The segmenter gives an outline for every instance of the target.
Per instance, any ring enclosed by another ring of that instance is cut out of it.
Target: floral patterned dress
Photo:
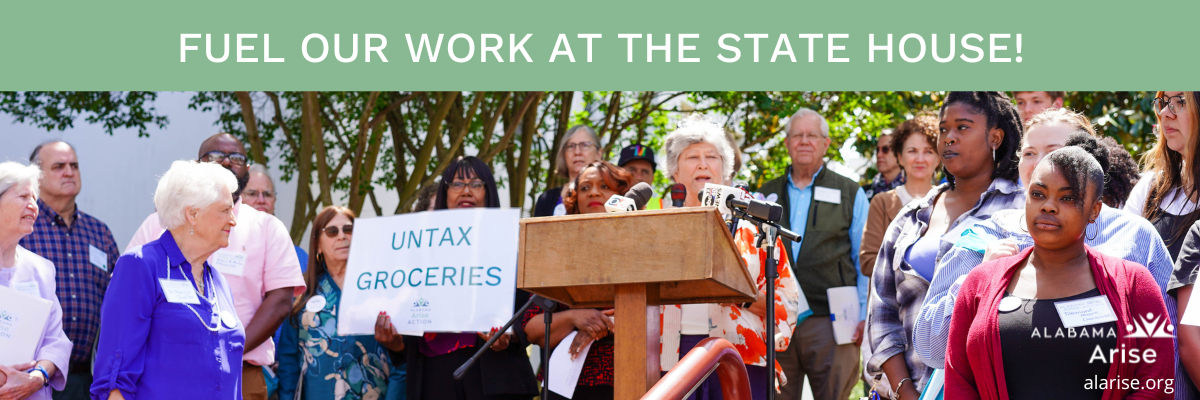
[[[376,341],[373,336],[338,336],[336,332],[337,314],[341,291],[327,273],[319,279],[313,298],[323,300],[310,300],[298,315],[289,316],[282,325],[282,334],[279,349],[279,391],[281,400],[305,398],[309,399],[356,400],[377,400],[385,397],[391,365],[388,350]]]
[[[708,304],[710,337],[725,338],[733,344],[747,365],[766,366],[767,354],[766,322],[764,318],[743,309],[738,305],[726,306],[718,304]],[[786,351],[797,322],[811,313],[797,280],[792,273],[786,251],[780,249],[787,249],[782,238],[777,238],[775,249],[778,262],[776,268],[779,278],[775,283],[775,336],[772,341],[777,352]],[[681,325],[682,311],[679,305],[660,306],[662,313],[660,318],[661,342],[660,364],[663,371],[669,371],[682,356],[679,352],[681,336]],[[767,283],[765,270],[767,254],[755,246],[757,227],[746,221],[740,221],[734,241],[747,265],[748,271],[759,290],[763,290]],[[787,384],[787,377],[776,360],[774,368],[776,375],[776,389]]]

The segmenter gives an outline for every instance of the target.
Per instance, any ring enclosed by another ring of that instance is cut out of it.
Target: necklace
[[[198,312],[189,304],[183,303],[197,318],[208,331],[212,332],[216,332],[221,328],[220,308],[220,304],[217,297],[214,292],[214,296],[210,298],[202,294],[199,295],[212,305],[212,313],[209,319],[216,325],[209,327],[209,322],[205,322]],[[208,279],[211,283],[211,271],[205,267],[205,273],[201,279]],[[171,278],[171,264],[168,256],[167,263],[168,280]],[[189,282],[193,282],[187,276],[187,272],[182,269],[182,263],[179,268],[181,272]]]

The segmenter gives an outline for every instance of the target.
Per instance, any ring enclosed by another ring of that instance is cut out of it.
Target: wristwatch
[[[44,378],[43,387],[48,387],[50,384],[50,378],[46,369],[40,365],[35,365],[35,367],[31,369],[28,373],[33,374],[31,373],[38,372],[42,374]]]

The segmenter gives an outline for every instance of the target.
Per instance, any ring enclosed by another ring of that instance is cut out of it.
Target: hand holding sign
[[[386,312],[380,312],[376,321],[374,337],[381,345],[390,350],[396,352],[401,352],[405,348],[402,337],[396,330],[394,325]]]

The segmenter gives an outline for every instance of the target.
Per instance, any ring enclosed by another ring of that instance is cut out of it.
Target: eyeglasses
[[[787,137],[788,139],[804,141],[811,142],[815,142],[826,138],[824,135],[807,133],[800,133],[802,134],[788,135]]]
[[[201,161],[220,163],[227,159],[233,165],[243,166],[247,164],[248,159],[246,155],[239,153],[227,153],[219,151],[210,151],[201,157]]]
[[[329,226],[323,229],[323,231],[328,238],[334,238],[338,236],[339,231],[339,227],[335,226]],[[341,232],[343,232],[347,235],[351,235],[353,231],[353,224],[347,224],[341,227]]]
[[[459,192],[463,190],[469,186],[471,190],[480,190],[484,188],[485,184],[480,180],[476,180],[469,183],[457,181],[450,183],[449,188],[453,191]]]
[[[890,145],[882,145],[877,148],[877,153],[882,154],[888,154],[892,151]]]
[[[274,193],[271,191],[262,190],[264,191],[252,190],[248,190],[244,192],[243,196],[247,198],[257,198],[261,197],[268,200],[274,198]]]
[[[598,146],[595,142],[587,141],[589,142],[567,143],[565,146],[566,151],[574,151],[577,147],[579,151],[587,151],[593,148],[598,148]]]
[[[1187,103],[1183,95],[1175,95],[1177,96],[1155,98],[1152,103],[1155,111],[1160,114],[1163,112],[1164,108],[1169,108],[1172,113],[1178,115],[1180,111],[1185,109]]]

